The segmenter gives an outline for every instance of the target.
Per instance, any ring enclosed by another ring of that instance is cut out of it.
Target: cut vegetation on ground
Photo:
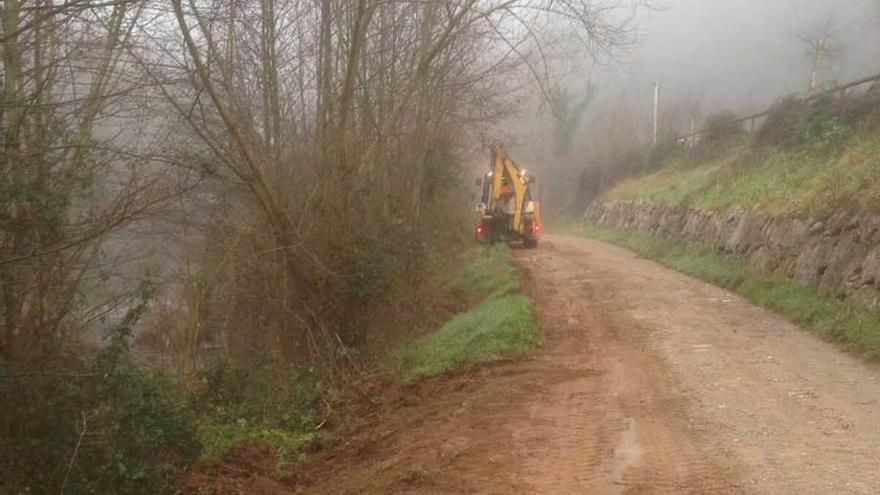
[[[803,285],[778,273],[752,270],[745,267],[736,260],[720,256],[707,249],[689,248],[681,243],[656,236],[628,230],[613,230],[589,226],[579,228],[578,232],[583,235],[626,247],[647,258],[684,273],[736,292],[767,308],[778,312],[795,322],[808,328],[827,340],[843,344],[850,349],[872,359],[880,359],[880,311],[861,309],[822,295],[816,288]]]
[[[509,260],[507,247],[495,246],[490,248],[476,248],[466,255],[465,264],[448,286],[448,290],[456,297],[476,305],[467,311],[455,316],[435,332],[420,338],[404,348],[400,355],[401,375],[406,382],[443,373],[465,364],[483,362],[519,355],[529,349],[538,339],[530,300],[519,293],[522,286],[519,273]]]

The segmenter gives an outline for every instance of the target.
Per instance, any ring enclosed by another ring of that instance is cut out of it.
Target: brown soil
[[[514,252],[529,274],[528,291],[534,300],[542,333],[541,347],[524,360],[496,363],[383,393],[361,424],[284,477],[272,493],[343,494],[479,494],[794,493],[880,493],[880,473],[873,464],[880,445],[880,385],[878,369],[840,351],[780,318],[720,289],[678,274],[614,246],[575,237],[548,236],[540,249]]]

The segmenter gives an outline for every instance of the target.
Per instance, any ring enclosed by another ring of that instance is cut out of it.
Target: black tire
[[[538,247],[538,239],[534,238],[528,238],[524,239],[524,247],[529,249],[533,249]]]

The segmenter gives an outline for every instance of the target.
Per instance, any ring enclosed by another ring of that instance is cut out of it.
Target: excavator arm
[[[505,178],[508,184],[512,185],[516,207],[514,215],[513,223],[515,230],[520,230],[528,185],[526,176],[509,157],[503,145],[497,142],[493,147],[492,151],[493,159],[493,176],[494,182],[492,203],[497,207],[503,194],[511,192],[504,187]]]

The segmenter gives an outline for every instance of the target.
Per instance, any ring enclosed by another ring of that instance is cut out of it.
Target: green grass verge
[[[493,298],[518,293],[522,286],[518,269],[509,261],[509,249],[502,243],[487,247],[478,247],[471,249],[464,254],[462,267],[452,280],[447,284],[446,288],[453,296],[469,302],[477,302],[485,298]]]
[[[441,327],[438,331],[419,339],[405,348],[401,355],[402,374],[404,381],[413,381],[423,377],[438,375],[464,364],[491,361],[501,358],[519,355],[529,349],[537,340],[537,333],[530,302],[525,296],[517,295],[488,299],[472,309],[456,316]]]
[[[535,344],[538,334],[530,301],[520,294],[522,285],[518,269],[510,262],[508,249],[503,244],[490,247],[479,247],[465,253],[463,266],[446,287],[453,296],[468,302],[483,300],[479,304],[447,321],[439,330],[418,339],[406,346],[399,355],[400,369],[403,380],[409,382],[425,377],[441,374],[464,364],[483,362],[520,355]]]
[[[791,320],[813,331],[825,339],[840,344],[870,359],[880,359],[880,311],[859,308],[823,295],[816,288],[798,283],[779,273],[749,269],[734,259],[722,257],[707,249],[689,248],[680,243],[660,237],[629,230],[617,230],[586,226],[577,230],[580,234],[626,247],[645,257],[689,275],[734,291],[769,309],[776,311]]]

